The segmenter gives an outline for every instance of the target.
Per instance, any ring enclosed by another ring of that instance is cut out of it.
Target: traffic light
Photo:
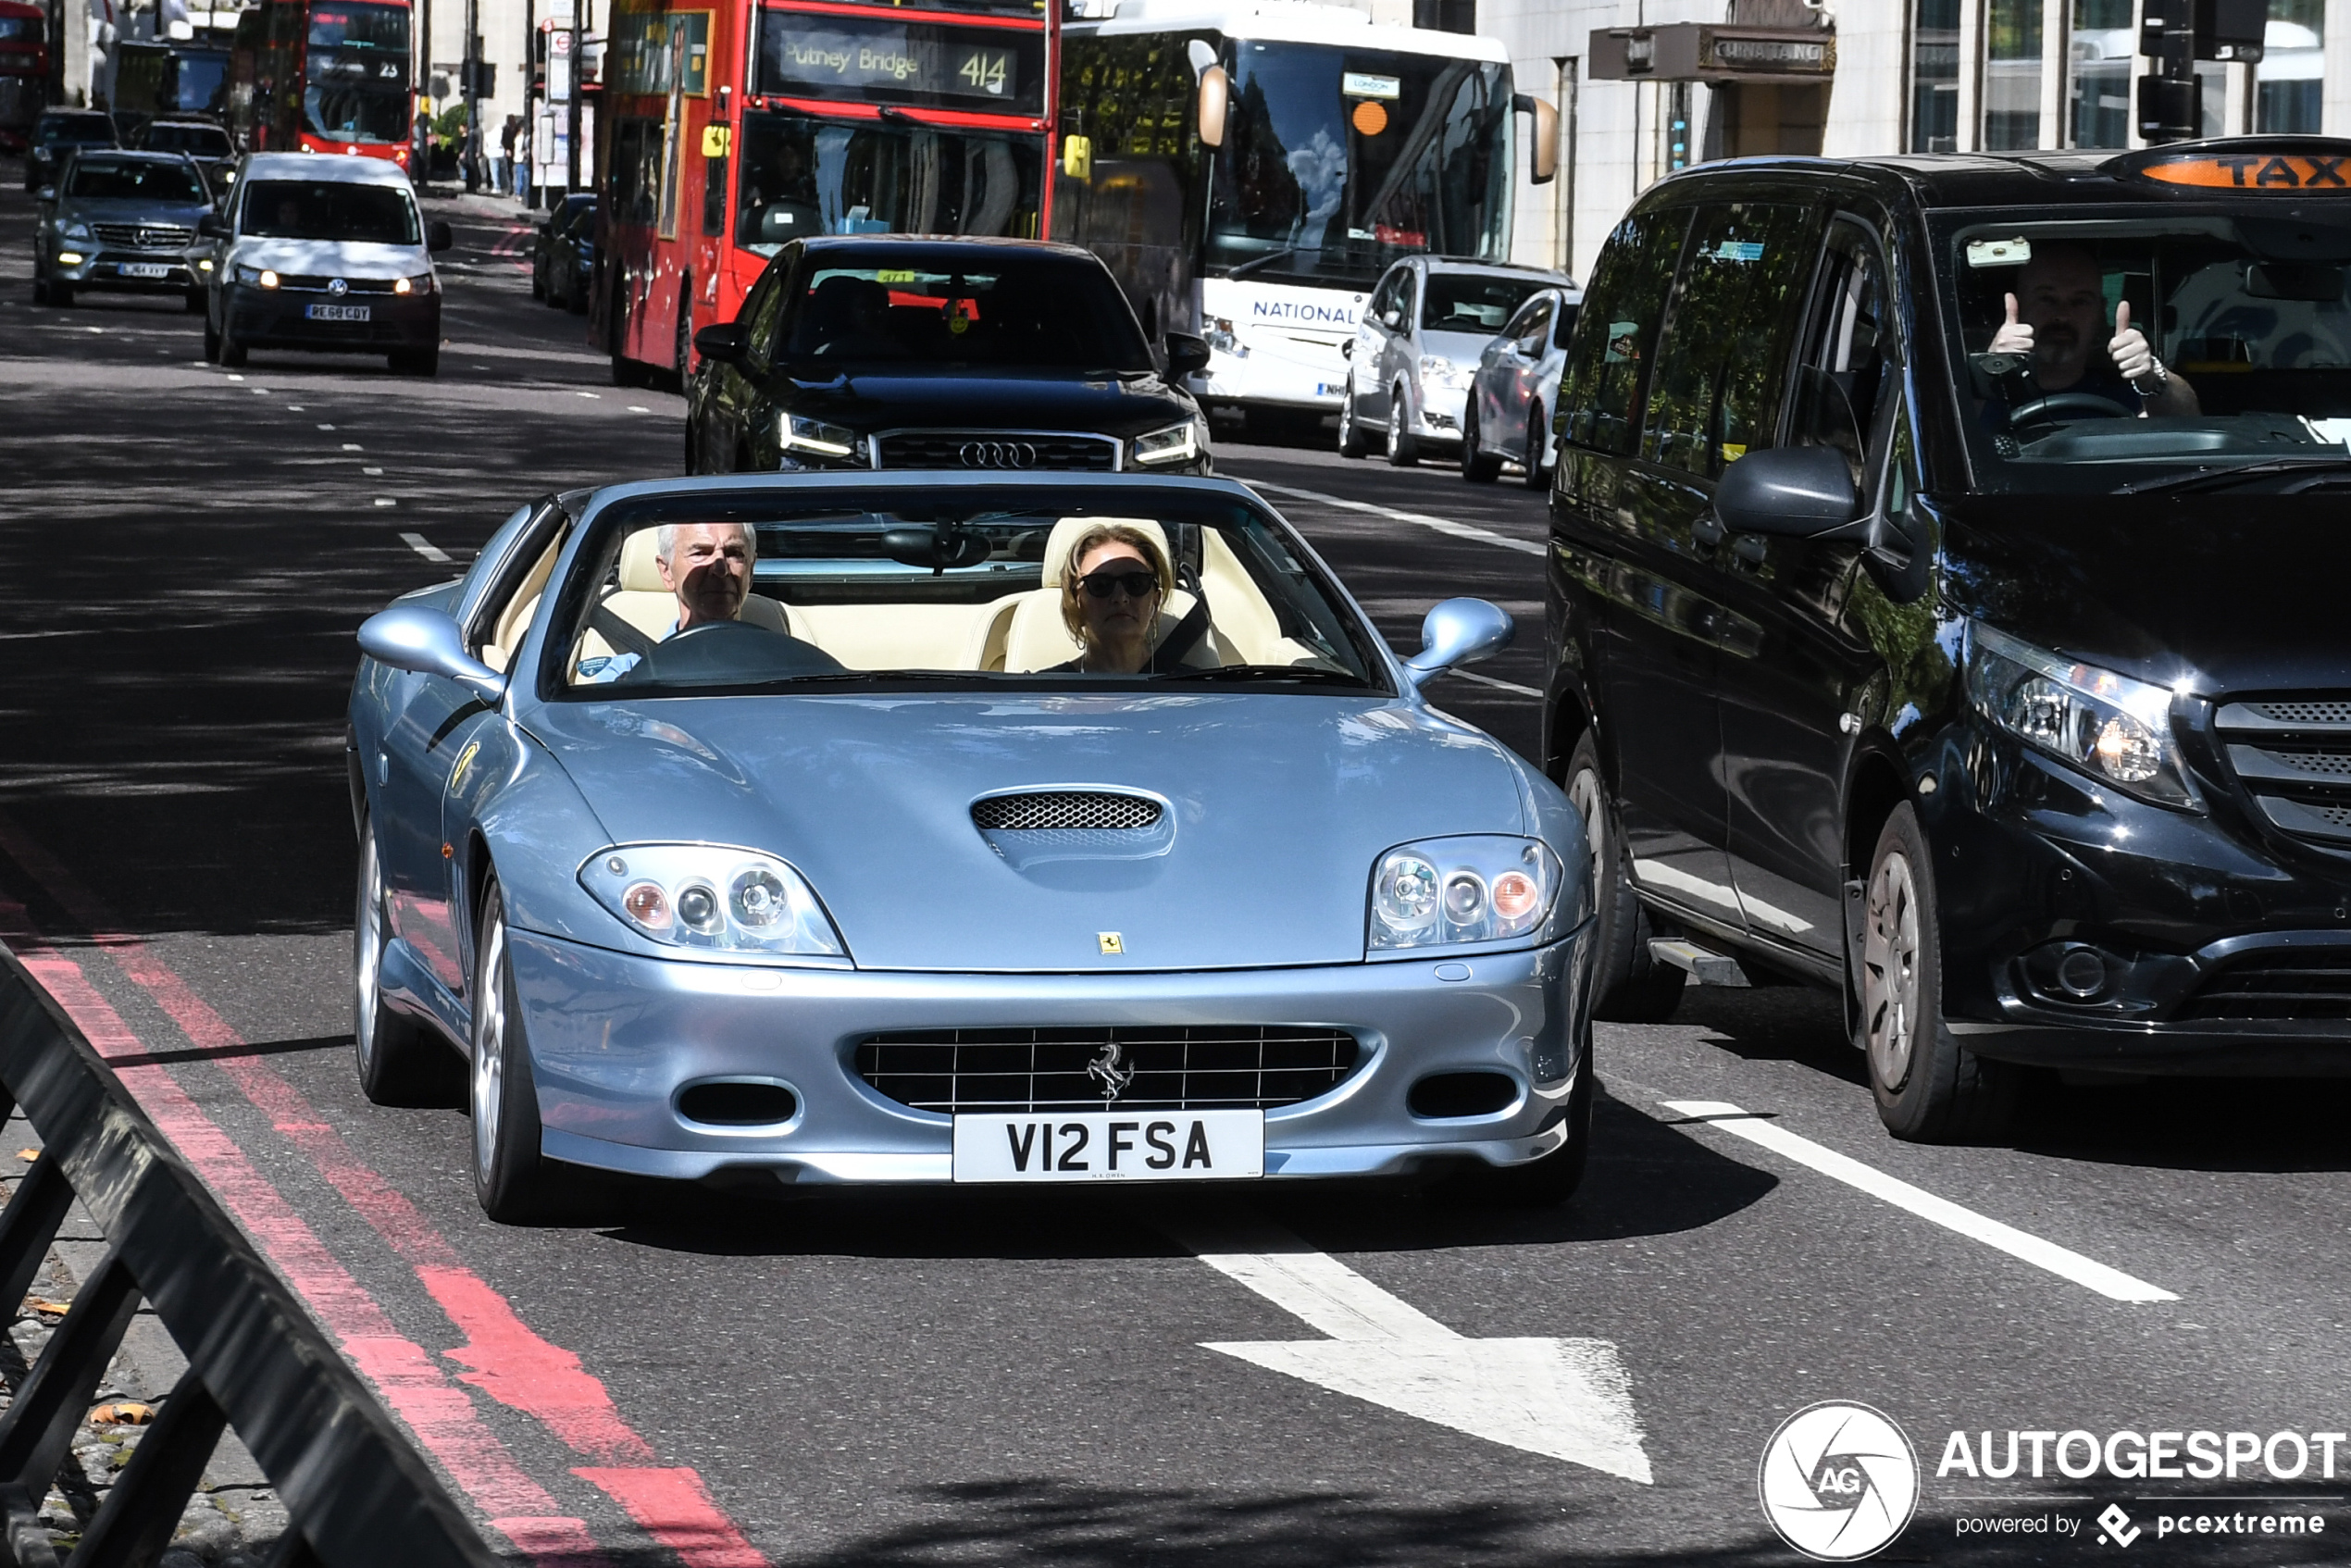
[[[492,62],[474,59],[463,62],[461,66],[462,95],[474,98],[495,97],[496,65]]]
[[[2139,52],[2159,63],[2159,70],[2138,79],[2137,129],[2146,141],[2156,143],[2196,138],[2202,134],[2201,81],[2195,69],[2196,60],[2258,62],[2263,55],[2269,0],[2145,0]]]

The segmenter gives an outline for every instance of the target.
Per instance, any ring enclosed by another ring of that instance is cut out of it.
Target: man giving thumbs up
[[[2037,247],[2019,275],[2017,292],[2005,296],[2006,319],[1989,345],[1991,352],[2031,355],[2038,397],[2062,392],[2083,392],[2129,409],[2158,415],[2193,416],[2199,408],[2192,387],[2163,367],[2142,331],[2131,325],[2128,301],[2117,305],[2110,338],[2107,336],[2101,275],[2096,260],[2079,245],[2059,243]],[[2086,407],[2066,410],[2069,417],[2095,417],[2099,410]],[[2094,352],[2103,338],[2105,354]]]

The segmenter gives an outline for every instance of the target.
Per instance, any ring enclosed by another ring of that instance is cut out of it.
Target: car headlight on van
[[[846,949],[828,915],[804,879],[789,864],[758,852],[710,844],[631,844],[609,847],[582,864],[578,876],[583,887],[629,929],[655,942],[714,955],[790,955],[847,963]]]
[[[1206,437],[1197,421],[1188,420],[1181,424],[1173,426],[1135,438],[1133,445],[1133,461],[1139,467],[1157,467],[1195,460],[1206,448]]]
[[[398,279],[394,281],[392,292],[397,296],[429,295],[435,292],[437,286],[434,274],[428,272],[417,276]]]
[[[1418,362],[1423,387],[1452,391],[1463,390],[1469,386],[1474,370],[1460,367],[1442,355],[1424,355]]]
[[[1433,948],[1533,936],[1542,930],[1560,894],[1563,875],[1560,859],[1538,840],[1505,835],[1469,835],[1410,842],[1385,852],[1375,866],[1370,892],[1369,946],[1375,952]]]
[[[779,443],[787,453],[794,453],[829,459],[848,458],[854,454],[858,439],[856,432],[847,428],[802,415],[786,413],[779,416],[777,431]]]
[[[235,267],[234,277],[236,281],[258,287],[267,290],[279,288],[280,280],[279,276],[273,269],[258,268],[240,264]]]
[[[1971,700],[1988,722],[2127,794],[2164,805],[2194,809],[2198,806],[2171,721],[2171,694],[2168,690],[2046,651],[1979,623],[1969,624],[1965,676]]]

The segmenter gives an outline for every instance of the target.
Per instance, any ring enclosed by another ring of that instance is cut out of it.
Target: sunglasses
[[[1122,591],[1130,598],[1138,600],[1157,591],[1159,585],[1156,574],[1147,571],[1098,571],[1079,579],[1087,593],[1095,599],[1106,600],[1112,597],[1113,591]]]

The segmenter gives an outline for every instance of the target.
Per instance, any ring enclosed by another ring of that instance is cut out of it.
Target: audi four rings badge
[[[1031,443],[1016,442],[969,442],[959,449],[959,458],[964,467],[994,468],[1027,468],[1035,466],[1039,454],[1036,447]]]

